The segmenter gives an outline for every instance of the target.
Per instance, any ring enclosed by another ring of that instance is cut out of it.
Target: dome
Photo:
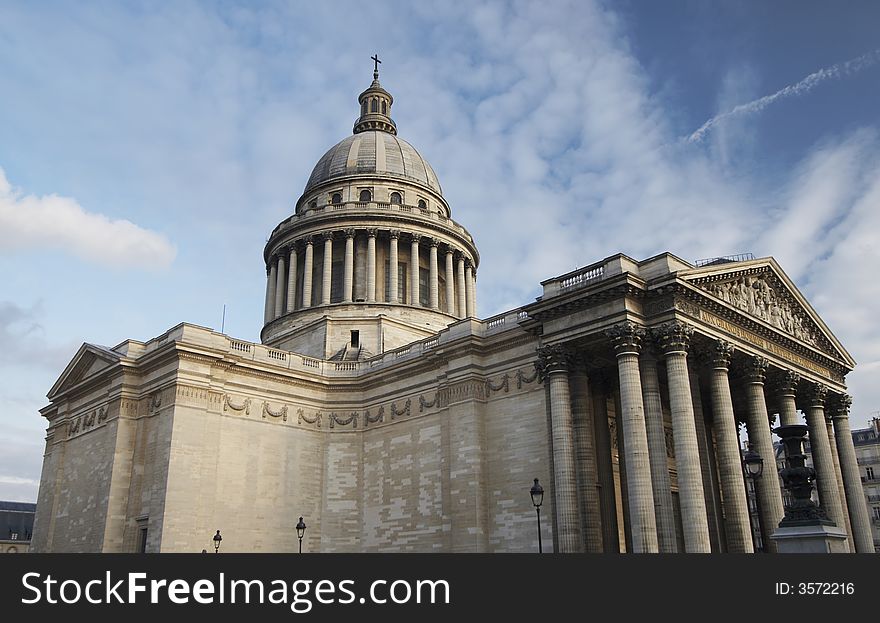
[[[303,194],[308,194],[310,190],[333,179],[355,175],[367,177],[388,177],[400,179],[425,186],[439,194],[443,194],[436,175],[430,165],[412,145],[395,135],[385,131],[360,131],[342,140],[324,154],[313,169]]]

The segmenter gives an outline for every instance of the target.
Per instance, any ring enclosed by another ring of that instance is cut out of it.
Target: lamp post
[[[536,509],[537,517],[538,539],[539,553],[542,553],[541,526],[540,528],[540,510],[543,500],[544,491],[542,487],[539,483],[539,479],[535,478],[534,483],[530,490],[530,494],[532,502]]]
[[[214,545],[215,549],[215,553],[219,553],[219,550],[222,539],[219,528],[213,538]]]
[[[298,522],[296,526],[297,535],[299,540],[299,553],[302,554],[302,542],[306,528],[304,521],[301,515]]]
[[[765,541],[767,534],[766,534],[758,490],[757,481],[762,477],[763,469],[763,460],[761,456],[752,449],[751,444],[743,459],[743,464],[745,475],[753,484],[754,495],[761,537],[761,546],[759,551],[763,553],[767,552]]]

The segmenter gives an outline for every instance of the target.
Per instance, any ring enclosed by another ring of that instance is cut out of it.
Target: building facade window
[[[147,537],[148,531],[146,527],[142,527],[139,531],[138,553],[146,553],[147,549]]]
[[[341,204],[342,202],[342,197],[341,193],[333,193],[332,197],[331,198],[331,203],[335,205],[337,204]]]
[[[867,467],[866,470],[866,475],[868,480],[873,480],[875,479],[873,467]]]
[[[880,506],[876,506],[872,508],[873,512],[873,515],[875,520],[880,520]]]
[[[396,205],[401,205],[402,203],[402,198],[399,192],[392,192],[390,196],[390,203]]]
[[[372,195],[370,190],[365,189],[360,191],[359,198],[359,202],[370,202],[372,199]]]
[[[421,209],[427,209],[427,204],[424,199],[420,199],[418,202],[418,207]]]
[[[428,283],[429,273],[429,269],[419,267],[419,304],[424,307],[429,306],[429,288]]]

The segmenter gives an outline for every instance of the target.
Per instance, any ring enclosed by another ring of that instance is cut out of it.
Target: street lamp
[[[302,541],[306,527],[306,526],[301,515],[296,526],[297,535],[299,540],[299,553],[302,554]]]
[[[760,501],[760,496],[758,490],[757,481],[762,477],[763,469],[763,460],[761,456],[752,449],[750,444],[749,449],[745,454],[743,460],[743,465],[746,477],[752,481],[755,494],[756,511],[758,516],[759,528],[761,536],[761,546],[760,551],[766,553],[766,547],[765,540],[767,536],[765,529],[763,516]]]
[[[222,540],[222,537],[220,533],[220,532],[219,528],[213,538],[214,545],[215,549],[215,553],[219,553],[220,544]]]
[[[538,537],[539,553],[542,553],[542,546],[540,522],[540,510],[543,500],[544,491],[542,487],[539,483],[539,479],[535,478],[534,483],[530,490],[530,494],[532,502],[536,509],[537,517]]]

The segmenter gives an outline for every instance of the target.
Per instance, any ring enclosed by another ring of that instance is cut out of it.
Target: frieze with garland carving
[[[384,406],[380,406],[375,416],[371,416],[369,409],[365,410],[363,415],[364,419],[364,428],[366,429],[369,424],[378,423],[384,422]]]
[[[268,401],[264,401],[262,409],[262,417],[265,419],[267,415],[275,418],[282,418],[282,421],[286,422],[288,413],[288,406],[284,405],[280,410],[272,410],[269,405]]]
[[[422,413],[426,408],[430,409],[436,406],[438,401],[439,392],[435,392],[433,399],[429,401],[424,398],[424,396],[419,395],[419,412]]]
[[[411,412],[411,399],[408,398],[405,403],[404,407],[398,410],[395,403],[392,402],[390,407],[391,415],[391,420],[401,416],[409,416]]]
[[[487,378],[486,383],[487,391],[487,395],[491,394],[491,392],[498,392],[502,391],[507,394],[509,390],[509,381],[510,379],[509,374],[505,373],[501,378],[500,382],[496,384],[493,383],[490,378]]]
[[[73,418],[67,430],[67,437],[70,438],[77,435],[82,434],[104,423],[108,418],[108,406],[104,405],[74,418]]]
[[[312,425],[316,424],[318,429],[322,427],[322,415],[320,412],[316,412],[311,418],[305,414],[302,408],[297,410],[298,420],[299,425],[304,423]]]
[[[522,389],[523,385],[528,384],[534,383],[538,379],[539,373],[537,368],[532,368],[532,374],[528,376],[521,369],[517,370],[515,377],[517,381],[517,389]]]
[[[242,403],[238,404],[232,402],[228,394],[224,394],[223,411],[225,412],[230,409],[237,412],[241,412],[244,411],[246,416],[250,414],[250,406],[251,402],[250,398],[246,398]]]
[[[351,412],[348,418],[339,417],[335,412],[332,412],[329,417],[330,422],[328,427],[335,428],[336,423],[340,426],[346,426],[352,423],[352,428],[355,429],[358,427],[358,412]]]

